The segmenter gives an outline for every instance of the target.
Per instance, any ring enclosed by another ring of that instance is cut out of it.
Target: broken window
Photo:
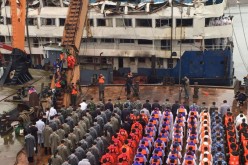
[[[55,42],[61,42],[61,38],[55,38]]]
[[[93,63],[93,57],[86,57],[84,62],[87,63]]]
[[[5,40],[5,37],[1,35],[0,38],[0,42],[3,42],[4,44]]]
[[[177,19],[176,22],[176,26],[178,27],[182,27],[180,26],[185,27],[192,27],[193,25],[193,19]]]
[[[33,37],[33,43],[34,47],[39,47],[39,40],[36,36],[34,39]]]
[[[0,24],[4,24],[4,17],[2,16],[0,16]]]
[[[228,19],[227,18],[225,19],[221,19],[218,17],[214,17],[212,18],[206,18],[205,21],[205,27],[213,26],[220,25],[223,23],[227,23]]]
[[[108,18],[104,19],[97,19],[97,26],[104,26],[109,27],[113,27],[113,23],[112,18]]]
[[[131,57],[129,58],[130,62],[135,62],[135,57]]]
[[[145,63],[146,62],[146,58],[144,57],[139,57],[138,60],[139,63]]]
[[[163,66],[163,58],[157,58],[157,64],[158,68],[162,68]]]
[[[65,24],[66,19],[64,18],[59,18],[59,26],[64,26]]]
[[[41,18],[41,25],[44,26],[54,26],[55,24],[55,18]]]
[[[172,20],[170,19],[156,19],[156,27],[171,27],[172,25]]]
[[[11,18],[6,17],[6,24],[9,25],[11,24]]]
[[[132,19],[126,19],[122,18],[124,19],[120,18],[117,18],[116,21],[116,27],[132,27]]]
[[[173,68],[173,59],[172,58],[168,58],[167,61],[167,68]]]
[[[134,40],[132,39],[120,39],[120,43],[134,43]]]
[[[161,50],[170,50],[171,46],[171,40],[161,40]]]
[[[136,19],[136,27],[152,27],[152,19]]]
[[[102,38],[101,41],[101,43],[114,43],[114,39],[104,38]]]
[[[153,41],[151,40],[140,39],[142,40],[138,40],[138,44],[145,45],[152,45],[153,43]]]
[[[7,43],[11,43],[12,41],[12,37],[8,36],[5,37],[5,42]]]
[[[46,37],[42,39],[44,40],[42,41],[49,42],[52,40],[50,38]]]
[[[28,18],[27,21],[28,25],[37,25],[37,18]]]
[[[94,26],[94,22],[93,19],[88,19],[88,21],[89,25],[93,27]]]
[[[179,39],[178,44],[182,43],[183,44],[193,44],[194,42],[194,40],[192,39],[182,39],[184,40],[180,40]]]
[[[96,42],[97,42],[97,39],[95,38],[83,38],[82,41],[82,43],[86,43],[93,42],[91,43]]]

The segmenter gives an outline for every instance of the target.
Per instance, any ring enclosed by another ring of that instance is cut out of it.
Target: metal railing
[[[85,43],[81,45],[82,50],[83,49],[86,49],[85,47],[87,47],[87,49],[103,49],[123,50],[136,50],[163,51],[170,51],[171,46],[170,45],[166,46],[156,45],[145,45],[133,43],[128,44],[116,43]],[[227,48],[232,48],[232,46],[231,44],[225,45],[210,45],[200,46],[192,44],[182,44],[182,49],[186,51],[186,50],[190,51],[194,51],[213,50],[223,50]],[[58,46],[59,48],[60,44],[59,43],[44,41],[43,42],[35,43],[30,43],[32,49],[33,48],[40,48]],[[178,44],[172,46],[175,51],[179,50],[180,46],[180,44]],[[5,44],[10,45],[12,44],[9,42],[5,42]],[[25,43],[25,47],[28,47],[28,43]]]

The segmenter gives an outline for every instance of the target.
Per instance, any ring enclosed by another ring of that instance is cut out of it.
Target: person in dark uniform
[[[133,76],[131,72],[129,72],[127,76],[126,83],[126,87],[127,97],[129,97],[131,93],[132,84],[132,80]]]
[[[114,107],[111,101],[113,100],[109,99],[107,103],[105,105],[105,109],[109,109],[112,113],[113,111],[113,107]]]
[[[35,122],[31,122],[33,123],[29,126],[28,131],[35,139],[35,145],[36,143],[35,147],[36,147],[35,153],[38,153],[38,136],[37,131],[38,133],[38,128],[36,127],[36,123]]]
[[[152,109],[153,111],[156,107],[157,108],[161,110],[161,107],[158,100],[154,100],[154,103],[152,105]]]
[[[174,121],[177,115],[177,110],[180,106],[178,101],[174,101],[176,102],[172,105],[172,111],[171,111],[173,115],[173,116]]]
[[[146,100],[146,103],[143,104],[143,108],[146,108],[151,114],[152,107],[150,103],[149,104],[149,100]]]

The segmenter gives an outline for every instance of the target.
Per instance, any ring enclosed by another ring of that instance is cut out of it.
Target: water
[[[233,26],[234,30],[233,34],[234,48],[234,57],[233,55],[235,72],[234,74],[238,79],[243,81],[243,77],[247,75],[248,73],[248,48],[246,44],[245,39],[246,39],[248,43],[248,3],[246,4],[244,4],[240,5],[240,7],[237,5],[230,7],[226,10],[226,15],[230,15],[229,14],[234,16],[233,21]],[[244,33],[243,30],[242,25],[243,24],[244,29]],[[236,39],[235,37],[236,35]]]

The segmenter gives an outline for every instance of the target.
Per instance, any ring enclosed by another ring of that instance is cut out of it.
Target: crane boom
[[[62,41],[62,45],[67,52],[76,60],[76,56],[78,55],[80,47],[81,41],[81,40],[86,23],[88,10],[88,0],[70,0],[70,4],[68,10],[67,17],[65,23]],[[66,72],[67,85],[72,83],[76,84],[80,77],[80,69],[78,65],[74,65],[74,66],[69,68],[69,61],[68,64],[68,68]],[[71,100],[70,93],[64,93],[62,97],[63,99],[63,105],[67,106],[70,104]],[[54,88],[55,82],[55,75],[52,81],[51,86],[53,88]],[[57,107],[58,107],[62,106],[60,101],[57,102]]]
[[[24,51],[25,41],[25,29],[26,11],[26,0],[19,0],[19,4],[17,6],[17,1],[15,0],[10,0],[11,13],[12,27],[12,46],[13,48],[17,48],[23,51]],[[19,13],[18,11],[19,8]]]
[[[32,78],[31,74],[29,72],[28,68],[31,64],[31,60],[29,56],[25,53],[25,34],[26,12],[26,0],[18,0],[20,1],[13,0],[9,0],[10,4],[11,11],[12,33],[12,47],[1,43],[0,48],[6,49],[13,52],[10,55],[10,60],[5,68],[3,76],[0,79],[0,85],[7,84],[15,85],[18,84],[23,84],[31,80]]]
[[[79,52],[80,45],[83,32],[86,23],[88,8],[88,0],[71,0],[70,3],[67,16],[65,23],[62,41],[62,46],[66,48],[67,49],[73,49],[74,52]],[[71,54],[74,55],[76,54]]]

